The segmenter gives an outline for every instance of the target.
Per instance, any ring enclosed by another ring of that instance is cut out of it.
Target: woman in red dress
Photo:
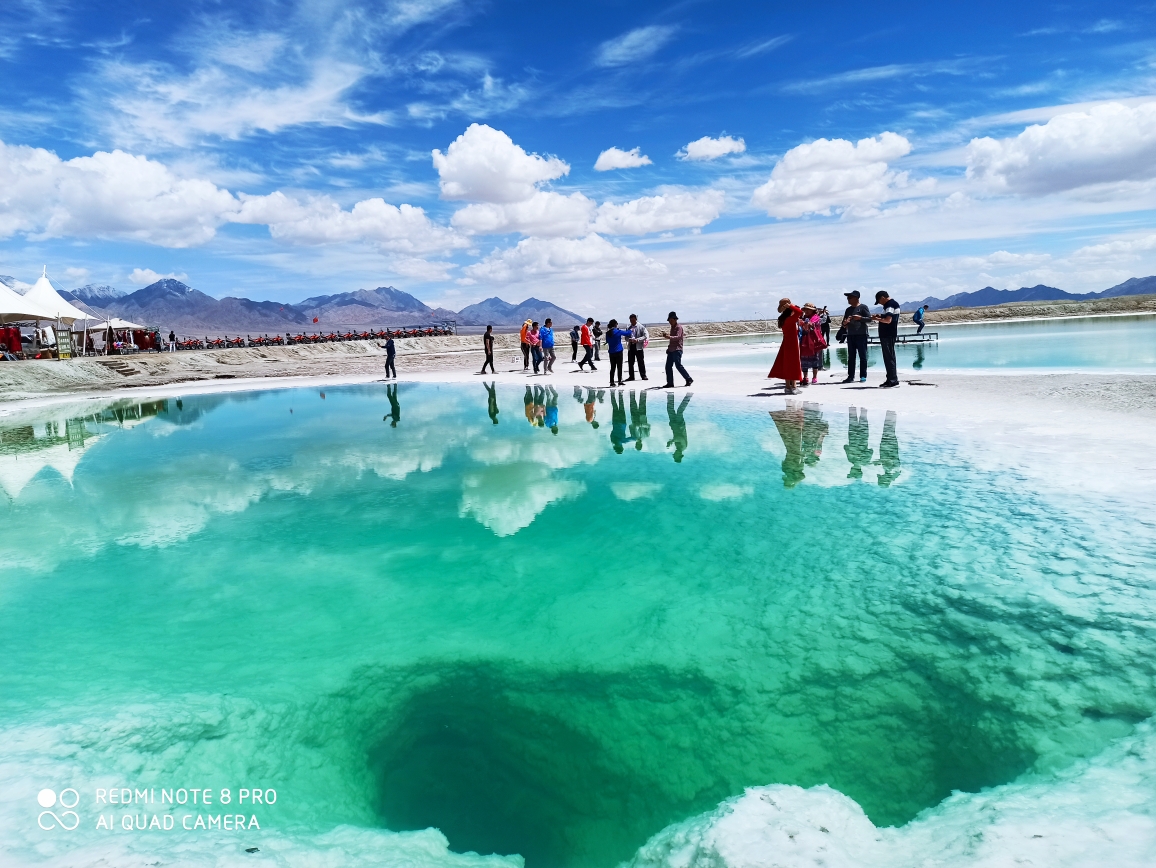
[[[798,394],[796,383],[802,379],[801,359],[799,337],[799,322],[803,311],[791,303],[790,298],[782,298],[779,303],[779,311],[778,324],[783,333],[783,338],[775,361],[767,378],[782,378],[785,382],[785,391],[790,394]]]

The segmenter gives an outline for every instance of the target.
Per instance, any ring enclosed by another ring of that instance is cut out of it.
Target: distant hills
[[[1156,293],[1156,275],[1142,278],[1132,278],[1111,288],[1098,292],[1076,294],[1042,284],[1032,287],[1024,287],[1014,290],[998,290],[989,286],[977,291],[955,294],[943,299],[929,297],[919,301],[901,304],[901,311],[913,311],[926,304],[931,311],[954,307],[985,307],[1017,302],[1042,301],[1075,301]]]
[[[457,315],[458,324],[475,325],[499,324],[504,325],[521,325],[526,319],[542,322],[547,318],[552,318],[556,325],[564,324],[568,326],[585,321],[584,317],[548,302],[531,297],[516,306],[496,297],[491,297],[483,301],[463,308]]]
[[[68,300],[97,316],[111,315],[141,323],[184,332],[278,332],[345,327],[416,325],[454,320],[461,325],[519,326],[526,318],[542,320],[549,316],[568,326],[585,318],[545,301],[530,297],[517,306],[494,297],[456,312],[445,308],[432,308],[410,294],[390,286],[312,297],[292,304],[233,297],[216,299],[176,279],[166,278],[129,294],[107,285],[89,285],[60,293]],[[0,281],[19,292],[27,291],[31,285],[1,274]]]

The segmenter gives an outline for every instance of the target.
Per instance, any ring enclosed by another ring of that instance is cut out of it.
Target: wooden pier
[[[919,334],[912,333],[904,334],[899,334],[896,339],[896,344],[908,344],[925,343],[938,341],[938,332],[924,332]],[[877,334],[869,334],[869,345],[878,345],[880,342]]]

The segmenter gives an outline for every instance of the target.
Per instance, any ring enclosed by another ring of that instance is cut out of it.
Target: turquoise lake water
[[[897,365],[905,374],[947,369],[1047,369],[1149,372],[1156,368],[1156,315],[1060,319],[1018,322],[928,326],[924,333],[938,333],[938,341],[897,346]],[[755,338],[728,338],[691,341],[686,359],[707,368],[769,369],[774,360],[776,337]],[[833,321],[830,364],[837,368],[846,367],[846,349],[834,341],[838,320]],[[882,370],[882,355],[877,345],[869,349],[869,366]],[[909,325],[906,313],[899,334],[914,334],[915,329]]]
[[[951,795],[1049,775],[1132,735],[1156,709],[1156,536],[1147,499],[1050,491],[1019,472],[977,461],[953,435],[898,415],[798,403],[775,409],[660,393],[494,388],[476,384],[285,390],[60,408],[0,420],[0,660],[0,813],[7,864],[241,865],[250,846],[281,865],[466,864],[464,853],[522,855],[530,868],[616,866],[653,836],[755,786],[829,786],[856,801],[876,826],[904,825]],[[129,814],[176,812],[174,831],[108,831],[127,811],[96,803],[97,789],[126,788],[275,789],[277,802],[248,807],[261,829],[185,831],[175,807],[134,804]],[[68,835],[37,826],[39,788],[77,789],[79,827]]]

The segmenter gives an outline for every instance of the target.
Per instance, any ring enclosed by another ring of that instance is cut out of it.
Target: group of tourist
[[[798,308],[788,297],[779,301],[777,324],[784,336],[768,378],[784,379],[787,394],[799,394],[799,386],[818,383],[818,373],[824,369],[824,354],[830,345],[829,330],[830,317],[825,306],[821,311],[809,302]],[[853,383],[856,378],[856,361],[859,369],[859,382],[864,383],[867,379],[868,326],[873,322],[877,324],[879,341],[887,377],[881,388],[899,387],[895,348],[900,317],[900,305],[885,291],[876,292],[875,300],[882,312],[874,314],[861,301],[861,292],[854,290],[844,294],[848,302],[835,340],[847,343],[848,373],[842,383]],[[922,306],[915,316],[918,332],[922,332],[927,306]]]
[[[645,352],[650,340],[650,332],[635,314],[630,314],[626,326],[622,327],[617,319],[609,319],[604,330],[600,322],[591,317],[571,329],[572,361],[578,364],[578,371],[597,371],[596,361],[601,361],[600,348],[604,337],[609,361],[609,384],[612,388],[637,379],[648,381]],[[532,367],[534,376],[553,374],[556,359],[555,336],[551,317],[541,323],[526,319],[519,332],[519,343],[523,360],[523,372],[528,374]],[[682,365],[685,331],[673,310],[668,316],[669,330],[660,332],[661,337],[668,341],[665,370],[666,378],[665,388],[674,388],[674,370],[678,371],[688,387],[694,382]],[[493,325],[488,325],[483,336],[485,360],[480,373],[496,373],[493,360],[494,344]]]

